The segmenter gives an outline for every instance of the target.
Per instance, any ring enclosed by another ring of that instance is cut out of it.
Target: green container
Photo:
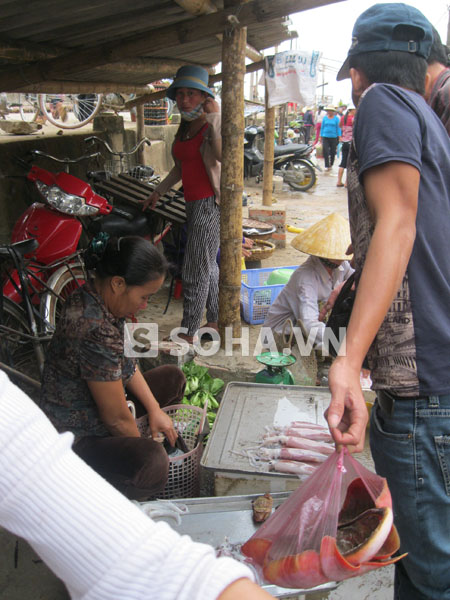
[[[294,273],[295,269],[277,269],[272,271],[269,276],[266,282],[266,286],[267,285],[287,284],[292,274]]]

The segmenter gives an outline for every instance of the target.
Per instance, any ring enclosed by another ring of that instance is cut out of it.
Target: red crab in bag
[[[393,522],[392,501],[386,480],[367,470],[344,449],[340,452],[332,454],[272,515],[241,548],[242,553],[251,559],[253,563],[261,568],[265,581],[284,587],[307,589],[331,581],[340,581],[395,562],[401,559],[404,555],[391,558],[400,546],[399,536]]]

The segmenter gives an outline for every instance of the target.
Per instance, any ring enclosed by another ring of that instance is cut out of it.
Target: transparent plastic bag
[[[242,553],[249,558],[254,565],[262,569],[262,575],[267,582],[284,587],[307,589],[331,581],[340,581],[395,562],[403,556],[390,558],[399,549],[400,539],[393,523],[392,502],[386,480],[367,470],[344,449],[332,454],[271,516],[241,548]]]

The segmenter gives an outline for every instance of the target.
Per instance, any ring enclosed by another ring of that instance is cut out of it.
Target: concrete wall
[[[146,147],[145,154],[146,164],[151,165],[158,173],[163,174],[169,172],[173,165],[173,161],[171,152],[172,144],[179,125],[167,125],[165,126],[145,126],[145,136],[149,138],[152,142],[150,147]]]
[[[94,134],[105,139],[111,143],[117,135],[117,131],[109,134],[86,127],[75,131],[66,131],[61,135],[41,132],[26,136],[6,135],[0,136],[0,244],[9,242],[12,229],[17,219],[29,205],[40,199],[33,184],[26,180],[27,168],[19,163],[19,159],[25,160],[30,157],[29,153],[30,149],[37,149],[57,157],[78,157],[86,153],[86,145],[84,139]],[[164,176],[171,168],[173,164],[170,151],[174,136],[177,129],[176,124],[163,127],[147,125],[145,135],[153,140],[150,148],[146,148],[145,163],[154,167],[156,172]],[[86,171],[102,168],[92,163],[71,166],[70,173],[85,179]],[[124,130],[124,148],[129,149],[136,143],[135,127]],[[51,171],[63,170],[52,161],[42,158],[31,162]]]

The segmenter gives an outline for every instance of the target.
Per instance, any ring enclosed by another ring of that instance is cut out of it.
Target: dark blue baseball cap
[[[432,25],[422,13],[412,6],[401,3],[380,3],[372,6],[359,16],[354,26],[352,36],[352,43],[348,55],[337,76],[337,80],[340,81],[349,77],[349,56],[370,52],[391,50],[408,52],[416,54],[426,59],[429,56],[433,40]],[[412,34],[413,39],[407,41],[394,39],[394,31],[401,26],[416,29],[418,34]]]

